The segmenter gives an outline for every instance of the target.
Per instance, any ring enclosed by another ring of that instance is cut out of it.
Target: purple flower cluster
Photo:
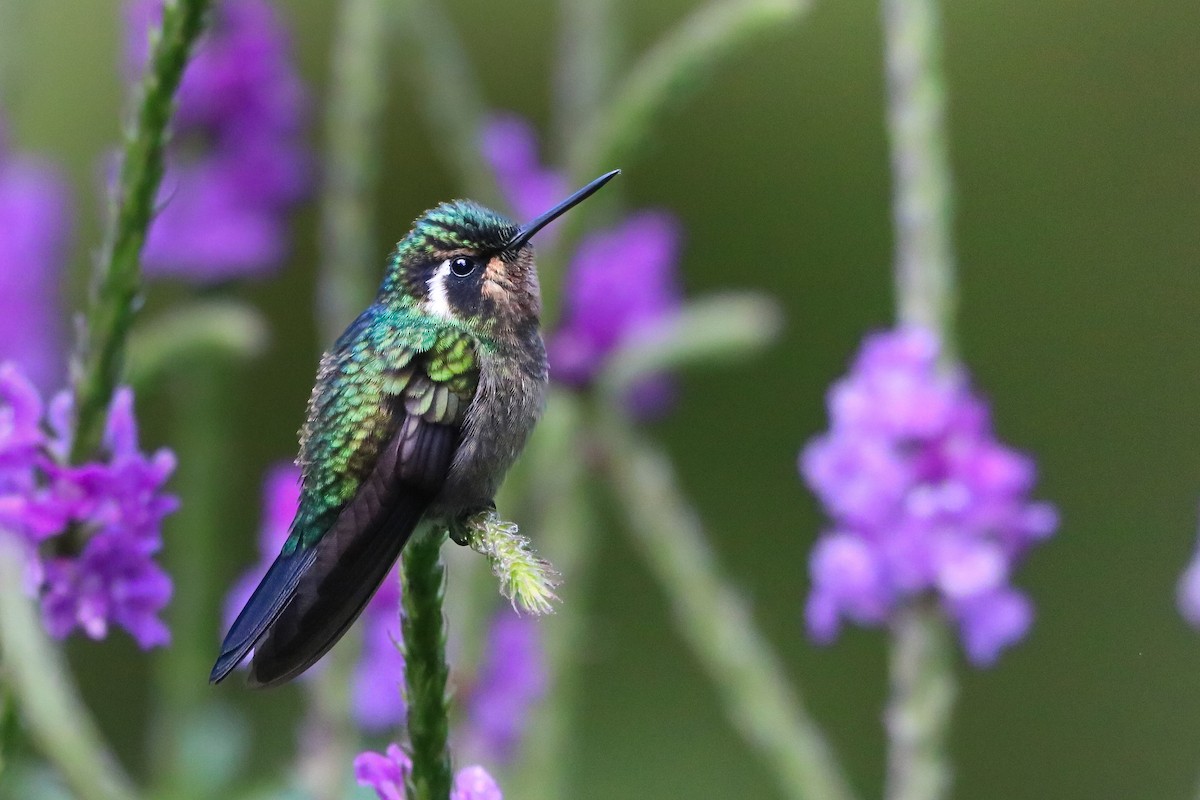
[[[268,471],[263,484],[263,510],[258,544],[260,562],[241,575],[231,588],[225,599],[223,615],[226,629],[230,627],[284,544],[299,503],[300,492],[299,470],[291,464],[278,464]]]
[[[36,159],[7,150],[3,128],[0,123],[0,362],[10,360],[19,363],[27,376],[43,391],[62,382],[64,377],[61,317],[58,294],[66,261],[69,221],[67,190],[64,182],[52,167]]]
[[[539,624],[536,618],[519,616],[507,605],[496,613],[491,623],[484,652],[472,686],[466,698],[467,717],[460,738],[465,751],[489,761],[508,763],[515,758],[525,731],[531,710],[544,695],[547,683]]]
[[[810,566],[813,584],[805,612],[811,637],[824,643],[836,637],[844,618],[866,626],[886,623],[898,605],[932,593],[958,625],[966,654],[975,665],[991,665],[1003,649],[1022,638],[1033,620],[1029,598],[1008,584],[1012,569],[1031,546],[1051,536],[1058,524],[1054,507],[1027,499],[1036,479],[1032,459],[996,441],[987,405],[972,391],[965,371],[940,368],[938,340],[921,329],[905,329],[868,336],[848,376],[835,383],[828,396],[831,430],[809,442],[800,459],[801,473],[834,522],[812,551]]]
[[[370,732],[383,732],[405,722],[406,710],[402,692],[405,680],[405,662],[400,648],[401,634],[399,615],[400,595],[399,566],[381,586],[364,611],[362,624],[364,629],[363,652],[352,676],[352,711],[361,727]]]
[[[76,466],[66,463],[66,448],[70,436],[71,396],[61,392],[45,410],[40,395],[14,363],[0,364],[0,528],[16,535],[29,552],[27,579],[30,590],[41,595],[44,623],[51,634],[62,639],[78,626],[92,639],[104,638],[113,622],[127,630],[144,649],[169,643],[170,632],[157,616],[172,594],[171,580],[153,560],[161,545],[161,521],[179,506],[176,499],[162,491],[175,466],[174,455],[163,449],[148,457],[139,451],[131,390],[121,388],[113,398],[107,422],[102,459]],[[79,554],[42,556],[41,551],[63,544],[60,538],[70,528],[86,537]]]
[[[226,0],[215,4],[210,29],[199,43],[180,84],[173,140],[167,152],[167,167],[158,200],[161,211],[151,227],[142,257],[147,274],[167,275],[204,283],[270,274],[286,256],[286,223],[289,210],[306,195],[308,159],[302,141],[306,116],[307,97],[291,62],[287,32],[267,0]],[[130,76],[140,75],[148,54],[148,31],[161,17],[162,0],[134,0],[128,5],[126,62]]]
[[[630,215],[611,228],[585,235],[570,260],[566,280],[562,326],[549,337],[548,347],[552,378],[566,385],[581,389],[590,384],[614,352],[655,335],[656,329],[673,318],[683,301],[677,275],[681,234],[676,218],[665,211],[642,211]],[[483,131],[483,151],[512,212],[525,221],[550,208],[570,190],[564,175],[539,164],[537,137],[532,127],[520,117],[504,115],[495,117]],[[668,376],[652,376],[633,388],[628,403],[631,410],[641,416],[652,416],[665,410],[673,400],[673,385]]]
[[[398,569],[383,584],[364,610],[362,621],[365,630],[362,657],[356,666],[352,680],[352,711],[360,726],[369,731],[380,732],[403,723],[405,712],[401,689],[404,679],[404,660],[396,643],[400,638]],[[270,469],[264,482],[264,507],[259,542],[260,561],[234,584],[225,601],[225,621],[228,628],[281,549],[298,507],[300,495],[300,470],[292,464],[280,464]]]
[[[384,754],[368,751],[356,756],[354,764],[355,775],[359,784],[374,789],[380,800],[405,800],[405,777],[411,770],[411,761],[399,746],[391,743]],[[484,768],[476,765],[463,768],[456,773],[449,800],[502,800],[503,796],[496,782]]]

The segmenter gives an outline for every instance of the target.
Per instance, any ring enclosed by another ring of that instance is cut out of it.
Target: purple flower
[[[482,138],[482,148],[485,159],[494,173],[499,190],[508,203],[511,212],[522,222],[530,221],[552,207],[569,193],[570,187],[564,175],[554,170],[543,167],[540,162],[537,136],[532,124],[515,114],[498,114],[485,123]],[[554,221],[538,235],[543,242],[548,234],[552,238],[559,221]]]
[[[503,607],[493,617],[484,651],[474,684],[466,700],[467,716],[463,739],[469,752],[483,755],[490,760],[511,762],[515,757],[532,708],[544,695],[547,681],[544,665],[540,630],[537,619],[519,616],[508,607]]]
[[[1177,585],[1176,596],[1177,607],[1184,620],[1193,627],[1200,629],[1200,544],[1190,562],[1181,576]],[[0,420],[0,458],[3,452],[3,424]]]
[[[1022,638],[1033,621],[1030,600],[1009,585],[1011,571],[1033,545],[1052,535],[1058,523],[1053,506],[1028,500],[1036,478],[1033,460],[995,440],[986,403],[974,394],[964,371],[938,368],[939,347],[935,336],[917,328],[869,335],[848,376],[836,383],[829,394],[830,431],[811,440],[800,457],[800,472],[835,524],[815,545],[810,562],[813,587],[806,606],[806,624],[813,639],[824,643],[836,638],[843,620],[875,626],[888,621],[896,607],[921,595],[934,593],[958,625],[967,657],[976,665],[991,665],[1002,650]]]
[[[161,211],[151,227],[142,257],[148,274],[175,276],[202,283],[266,275],[278,268],[286,255],[287,213],[308,191],[308,159],[303,143],[307,97],[292,64],[286,30],[270,4],[263,0],[225,0],[214,7],[211,28],[201,40],[179,88],[174,137],[167,154],[167,166],[158,200]],[[131,77],[140,74],[148,54],[148,32],[161,16],[161,0],[133,0],[128,7],[127,66]]]
[[[391,744],[387,747],[386,755],[368,751],[359,754],[354,761],[355,778],[359,785],[370,787],[375,790],[380,800],[405,800],[405,778],[411,770],[411,761],[398,745]]]
[[[402,693],[405,679],[403,654],[400,649],[401,633],[399,617],[400,588],[398,568],[386,579],[363,613],[364,638],[362,655],[352,677],[352,712],[361,727],[369,732],[383,732],[402,724],[407,713]]]
[[[111,621],[127,629],[143,649],[170,644],[170,631],[156,616],[169,600],[173,591],[170,579],[153,560],[156,544],[128,534],[108,532],[91,538],[78,558],[54,558],[44,566],[45,582],[42,598],[44,623],[51,636],[64,639],[77,625],[92,639],[105,639]]]
[[[11,360],[18,362],[34,384],[45,390],[64,379],[63,341],[59,296],[69,240],[69,212],[66,185],[56,170],[41,161],[12,153],[7,149],[3,128],[0,123],[0,361]]]
[[[405,778],[412,768],[411,761],[399,746],[391,743],[384,754],[369,751],[359,754],[354,761],[355,778],[359,784],[374,789],[380,800],[405,800]],[[457,771],[451,792],[451,800],[503,800],[502,793],[492,777],[480,766],[469,766]]]
[[[610,354],[632,341],[653,337],[656,328],[677,313],[682,301],[676,273],[680,235],[678,225],[672,216],[664,212],[638,212],[611,229],[594,233],[584,239],[571,260],[565,290],[562,327],[551,336],[548,347],[553,371],[557,379],[578,388],[591,382]]]
[[[30,555],[26,578],[31,591],[41,594],[44,623],[51,634],[62,639],[78,626],[92,639],[104,638],[113,622],[127,630],[143,648],[167,644],[171,635],[157,615],[171,598],[171,580],[153,560],[161,545],[161,523],[179,504],[162,490],[175,465],[174,455],[164,449],[148,457],[139,450],[131,389],[119,389],[110,406],[100,459],[79,465],[63,464],[71,414],[69,394],[60,394],[51,404],[44,422],[54,435],[48,437],[43,429],[43,404],[35,389],[14,364],[0,364],[0,524],[21,537]],[[71,527],[85,538],[78,555],[55,555],[44,562],[38,550],[43,543],[62,535]]]
[[[552,378],[579,390],[591,384],[613,352],[653,337],[678,311],[683,300],[677,274],[681,235],[676,217],[664,211],[637,211],[612,227],[583,237],[568,266],[562,324],[547,340]],[[484,129],[483,150],[510,209],[522,220],[532,219],[564,197],[569,188],[564,176],[539,164],[537,137],[528,122],[510,114],[495,117]],[[673,401],[674,387],[669,375],[655,375],[632,387],[626,404],[638,416],[653,416],[666,410]]]
[[[457,772],[451,792],[451,800],[503,800],[503,795],[495,781],[482,766],[474,765],[463,768]]]
[[[226,630],[230,627],[284,544],[299,503],[300,493],[300,471],[293,464],[281,463],[269,469],[263,483],[263,510],[259,539],[260,562],[247,571],[235,582],[226,597],[223,614]]]

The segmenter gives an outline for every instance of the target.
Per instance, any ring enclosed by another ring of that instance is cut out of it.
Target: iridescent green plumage
[[[465,200],[444,204],[421,216],[397,247],[375,302],[354,321],[322,359],[301,436],[302,489],[299,508],[280,554],[231,627],[210,679],[222,680],[254,648],[251,683],[268,686],[288,681],[312,665],[339,639],[372,596],[422,518],[444,527],[489,505],[540,414],[547,377],[545,351],[539,331],[540,298],[529,238],[549,221],[603,185],[614,173],[599,179],[529,225],[519,227],[501,215]]]
[[[300,512],[284,551],[313,544],[328,527],[330,514],[336,514],[354,497],[375,464],[380,450],[394,436],[405,415],[414,415],[431,424],[461,426],[479,377],[473,338],[458,326],[429,317],[410,305],[395,307],[374,305],[360,316],[323,360],[309,404],[308,420],[301,432],[300,464],[304,475]]]

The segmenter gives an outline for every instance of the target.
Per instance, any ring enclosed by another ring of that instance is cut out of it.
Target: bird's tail
[[[210,682],[218,683],[239,665],[267,629],[280,615],[288,601],[292,599],[299,581],[317,556],[316,548],[299,548],[289,553],[281,553],[273,563],[237,617],[223,641],[220,654],[210,674]]]
[[[271,626],[269,632],[255,648],[249,681],[251,685],[265,687],[285,683],[308,669],[339,640],[358,617],[384,580],[417,526],[428,503],[427,499],[409,495],[393,504],[376,524],[358,528],[338,522],[314,548],[317,555],[296,588],[293,598]]]
[[[222,681],[254,648],[250,682],[254,686],[272,686],[287,682],[309,668],[341,638],[375,593],[416,528],[437,489],[433,483],[415,483],[399,460],[399,440],[382,454],[371,475],[332,524],[315,543],[283,552],[276,560],[227,634],[209,681]],[[455,431],[433,425],[426,438],[427,451],[437,454],[439,475],[448,467]]]

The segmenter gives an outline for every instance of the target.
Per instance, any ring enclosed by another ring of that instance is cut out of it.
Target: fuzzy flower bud
[[[517,524],[503,521],[494,510],[486,510],[473,515],[465,524],[465,539],[472,549],[488,558],[494,575],[500,580],[500,593],[513,604],[514,609],[537,615],[549,614],[554,610],[552,603],[559,599],[553,590],[561,584],[561,577],[551,564],[537,555],[531,548],[528,538],[519,535]]]

